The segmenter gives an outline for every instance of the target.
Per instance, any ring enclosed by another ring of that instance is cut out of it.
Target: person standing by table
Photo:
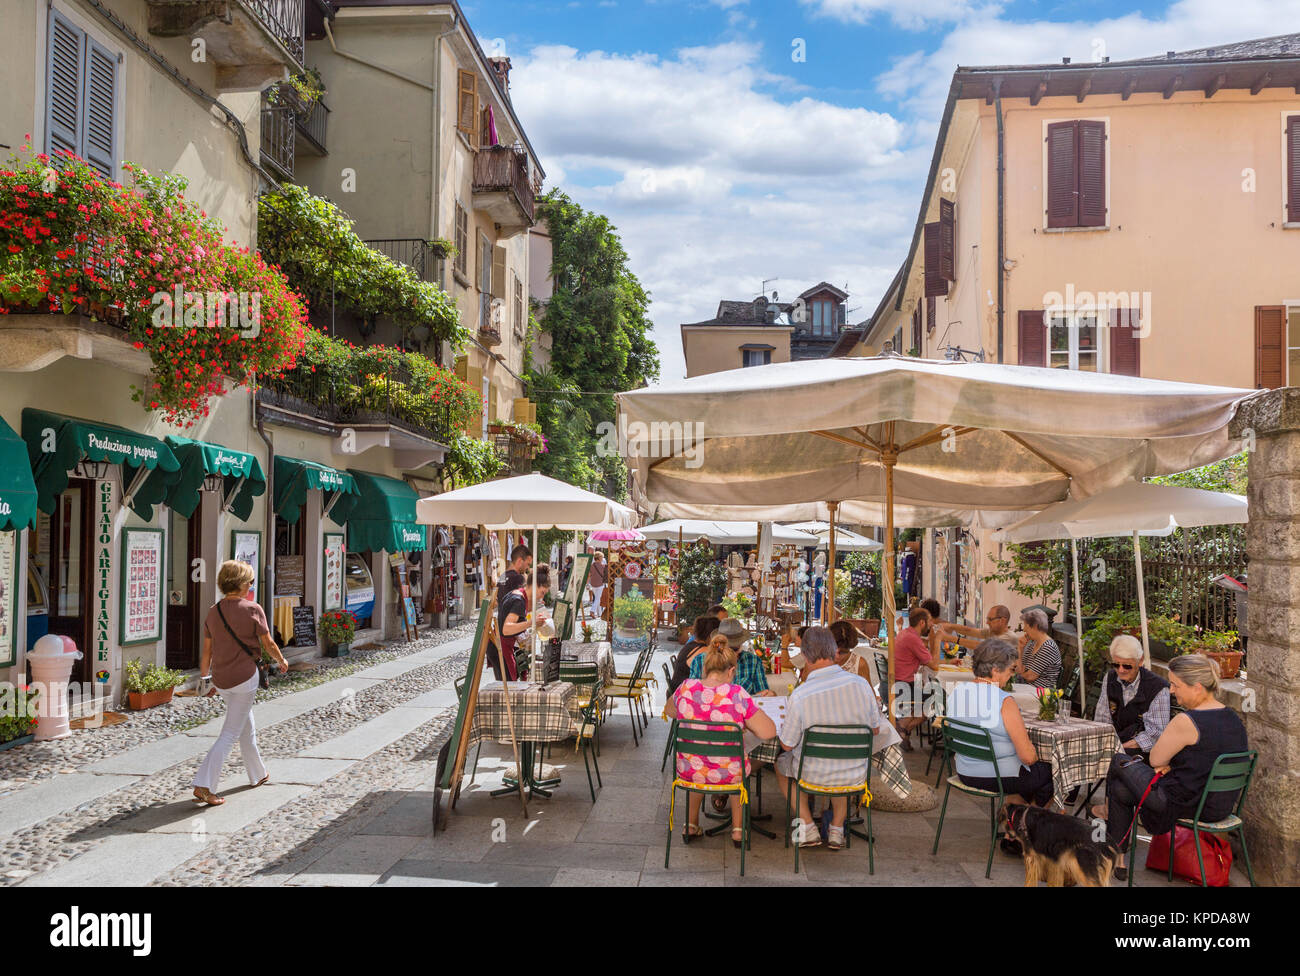
[[[524,544],[517,544],[510,552],[510,561],[497,586],[497,597],[499,603],[509,593],[519,588],[523,583],[525,575],[532,566],[533,556],[528,546]]]
[[[498,607],[498,629],[501,639],[500,662],[492,661],[489,649],[489,660],[498,681],[502,680],[502,668],[506,669],[505,676],[512,681],[527,677],[528,670],[526,661],[522,670],[517,668],[516,657],[516,647],[519,636],[532,628],[536,614],[531,604],[534,581],[539,607],[549,590],[549,567],[544,565],[529,571],[519,588],[507,594]]]
[[[264,650],[275,660],[282,675],[288,671],[288,663],[272,638],[261,606],[248,599],[249,590],[256,577],[251,565],[227,559],[218,570],[217,583],[223,597],[207,613],[204,623],[204,640],[199,673],[205,677],[210,676],[214,687],[226,703],[226,717],[221,731],[196,772],[192,782],[195,802],[211,806],[222,805],[226,800],[215,793],[226,757],[237,740],[241,744],[241,754],[251,786],[258,787],[267,782],[269,775],[259,753],[252,710],[259,686],[258,664]]]
[[[1248,751],[1247,732],[1238,714],[1216,699],[1221,677],[1217,663],[1202,654],[1187,654],[1170,660],[1170,689],[1184,711],[1172,719],[1150,751],[1150,763],[1121,753],[1113,757],[1107,780],[1107,806],[1092,811],[1107,818],[1107,839],[1121,848],[1114,877],[1122,881],[1128,877],[1124,861],[1136,809],[1142,825],[1153,835],[1169,833],[1179,819],[1193,817],[1215,760],[1221,755]],[[1210,794],[1200,815],[1203,822],[1219,821],[1231,813],[1237,801],[1236,791]],[[1157,772],[1163,775],[1152,784]]]
[[[1125,752],[1147,760],[1152,747],[1171,721],[1169,682],[1145,667],[1145,657],[1141,643],[1130,634],[1119,634],[1112,640],[1109,650],[1112,666],[1104,675],[1094,717],[1096,721],[1113,723]]]
[[[1022,612],[1020,620],[1023,632],[1019,640],[1020,658],[1017,667],[1017,678],[1019,682],[1031,684],[1038,688],[1055,689],[1062,670],[1061,651],[1049,632],[1049,623],[1046,613],[1040,609],[1033,608]]]

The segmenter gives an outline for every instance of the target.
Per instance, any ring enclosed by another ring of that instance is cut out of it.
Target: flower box
[[[146,693],[132,692],[127,694],[128,706],[133,710],[143,710],[172,701],[174,688],[169,687]]]
[[[34,740],[34,733],[30,733],[6,741],[0,744],[0,752],[30,743]]]
[[[350,642],[336,643],[327,642],[325,646],[324,656],[332,658],[336,658],[350,655]]]
[[[1196,651],[1215,661],[1219,665],[1221,679],[1235,679],[1239,673],[1242,656],[1242,652],[1238,650],[1226,651],[1207,648],[1201,648]]]

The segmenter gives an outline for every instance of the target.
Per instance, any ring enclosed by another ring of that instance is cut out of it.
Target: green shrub
[[[155,664],[142,665],[141,659],[134,659],[124,664],[123,687],[127,693],[148,693],[176,687],[186,682],[187,677],[182,671],[171,669]]]

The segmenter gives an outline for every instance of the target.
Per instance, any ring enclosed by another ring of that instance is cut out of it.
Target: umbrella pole
[[[835,622],[835,572],[836,550],[835,537],[838,502],[828,502],[829,518],[828,590],[827,622]]]
[[[538,529],[534,525],[532,533],[533,566],[530,603],[533,616],[533,626],[531,634],[532,640],[534,663],[534,668],[538,667],[538,656],[541,650],[538,634],[539,616],[540,609],[537,604],[537,570],[540,564],[540,558],[538,552]],[[545,683],[545,676],[543,672],[542,677]]]
[[[889,448],[881,453],[881,461],[885,475],[885,536],[883,584],[883,604],[886,620],[888,647],[888,714],[891,720],[895,719],[895,696],[894,689],[896,669],[895,653],[896,611],[894,588],[895,559],[894,540],[894,486],[893,475],[897,454],[893,447],[891,430],[891,443]]]
[[[1076,614],[1076,632],[1078,644],[1078,660],[1080,717],[1086,718],[1086,704],[1084,650],[1083,639],[1082,608],[1080,592],[1079,567],[1076,540],[1072,537],[1070,541],[1073,577],[1074,602]]]
[[[1144,576],[1139,534],[1135,530],[1133,537],[1137,583],[1137,591],[1139,606],[1142,640],[1144,656],[1144,666],[1150,662],[1148,643],[1148,625],[1145,592]]]

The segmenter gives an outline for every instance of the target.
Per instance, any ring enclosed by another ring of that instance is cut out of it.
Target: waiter
[[[531,603],[534,581],[538,603],[542,603],[549,589],[549,567],[543,566],[529,572],[521,581],[520,586],[507,594],[498,604],[498,628],[501,638],[500,663],[492,662],[497,679],[502,681],[501,670],[503,666],[510,681],[527,677],[527,663],[519,670],[516,665],[516,645],[519,637],[533,626],[535,615]]]
[[[528,546],[524,544],[517,544],[510,552],[510,562],[498,583],[497,590],[498,604],[512,591],[517,589],[523,584],[525,575],[532,566],[532,555]]]

